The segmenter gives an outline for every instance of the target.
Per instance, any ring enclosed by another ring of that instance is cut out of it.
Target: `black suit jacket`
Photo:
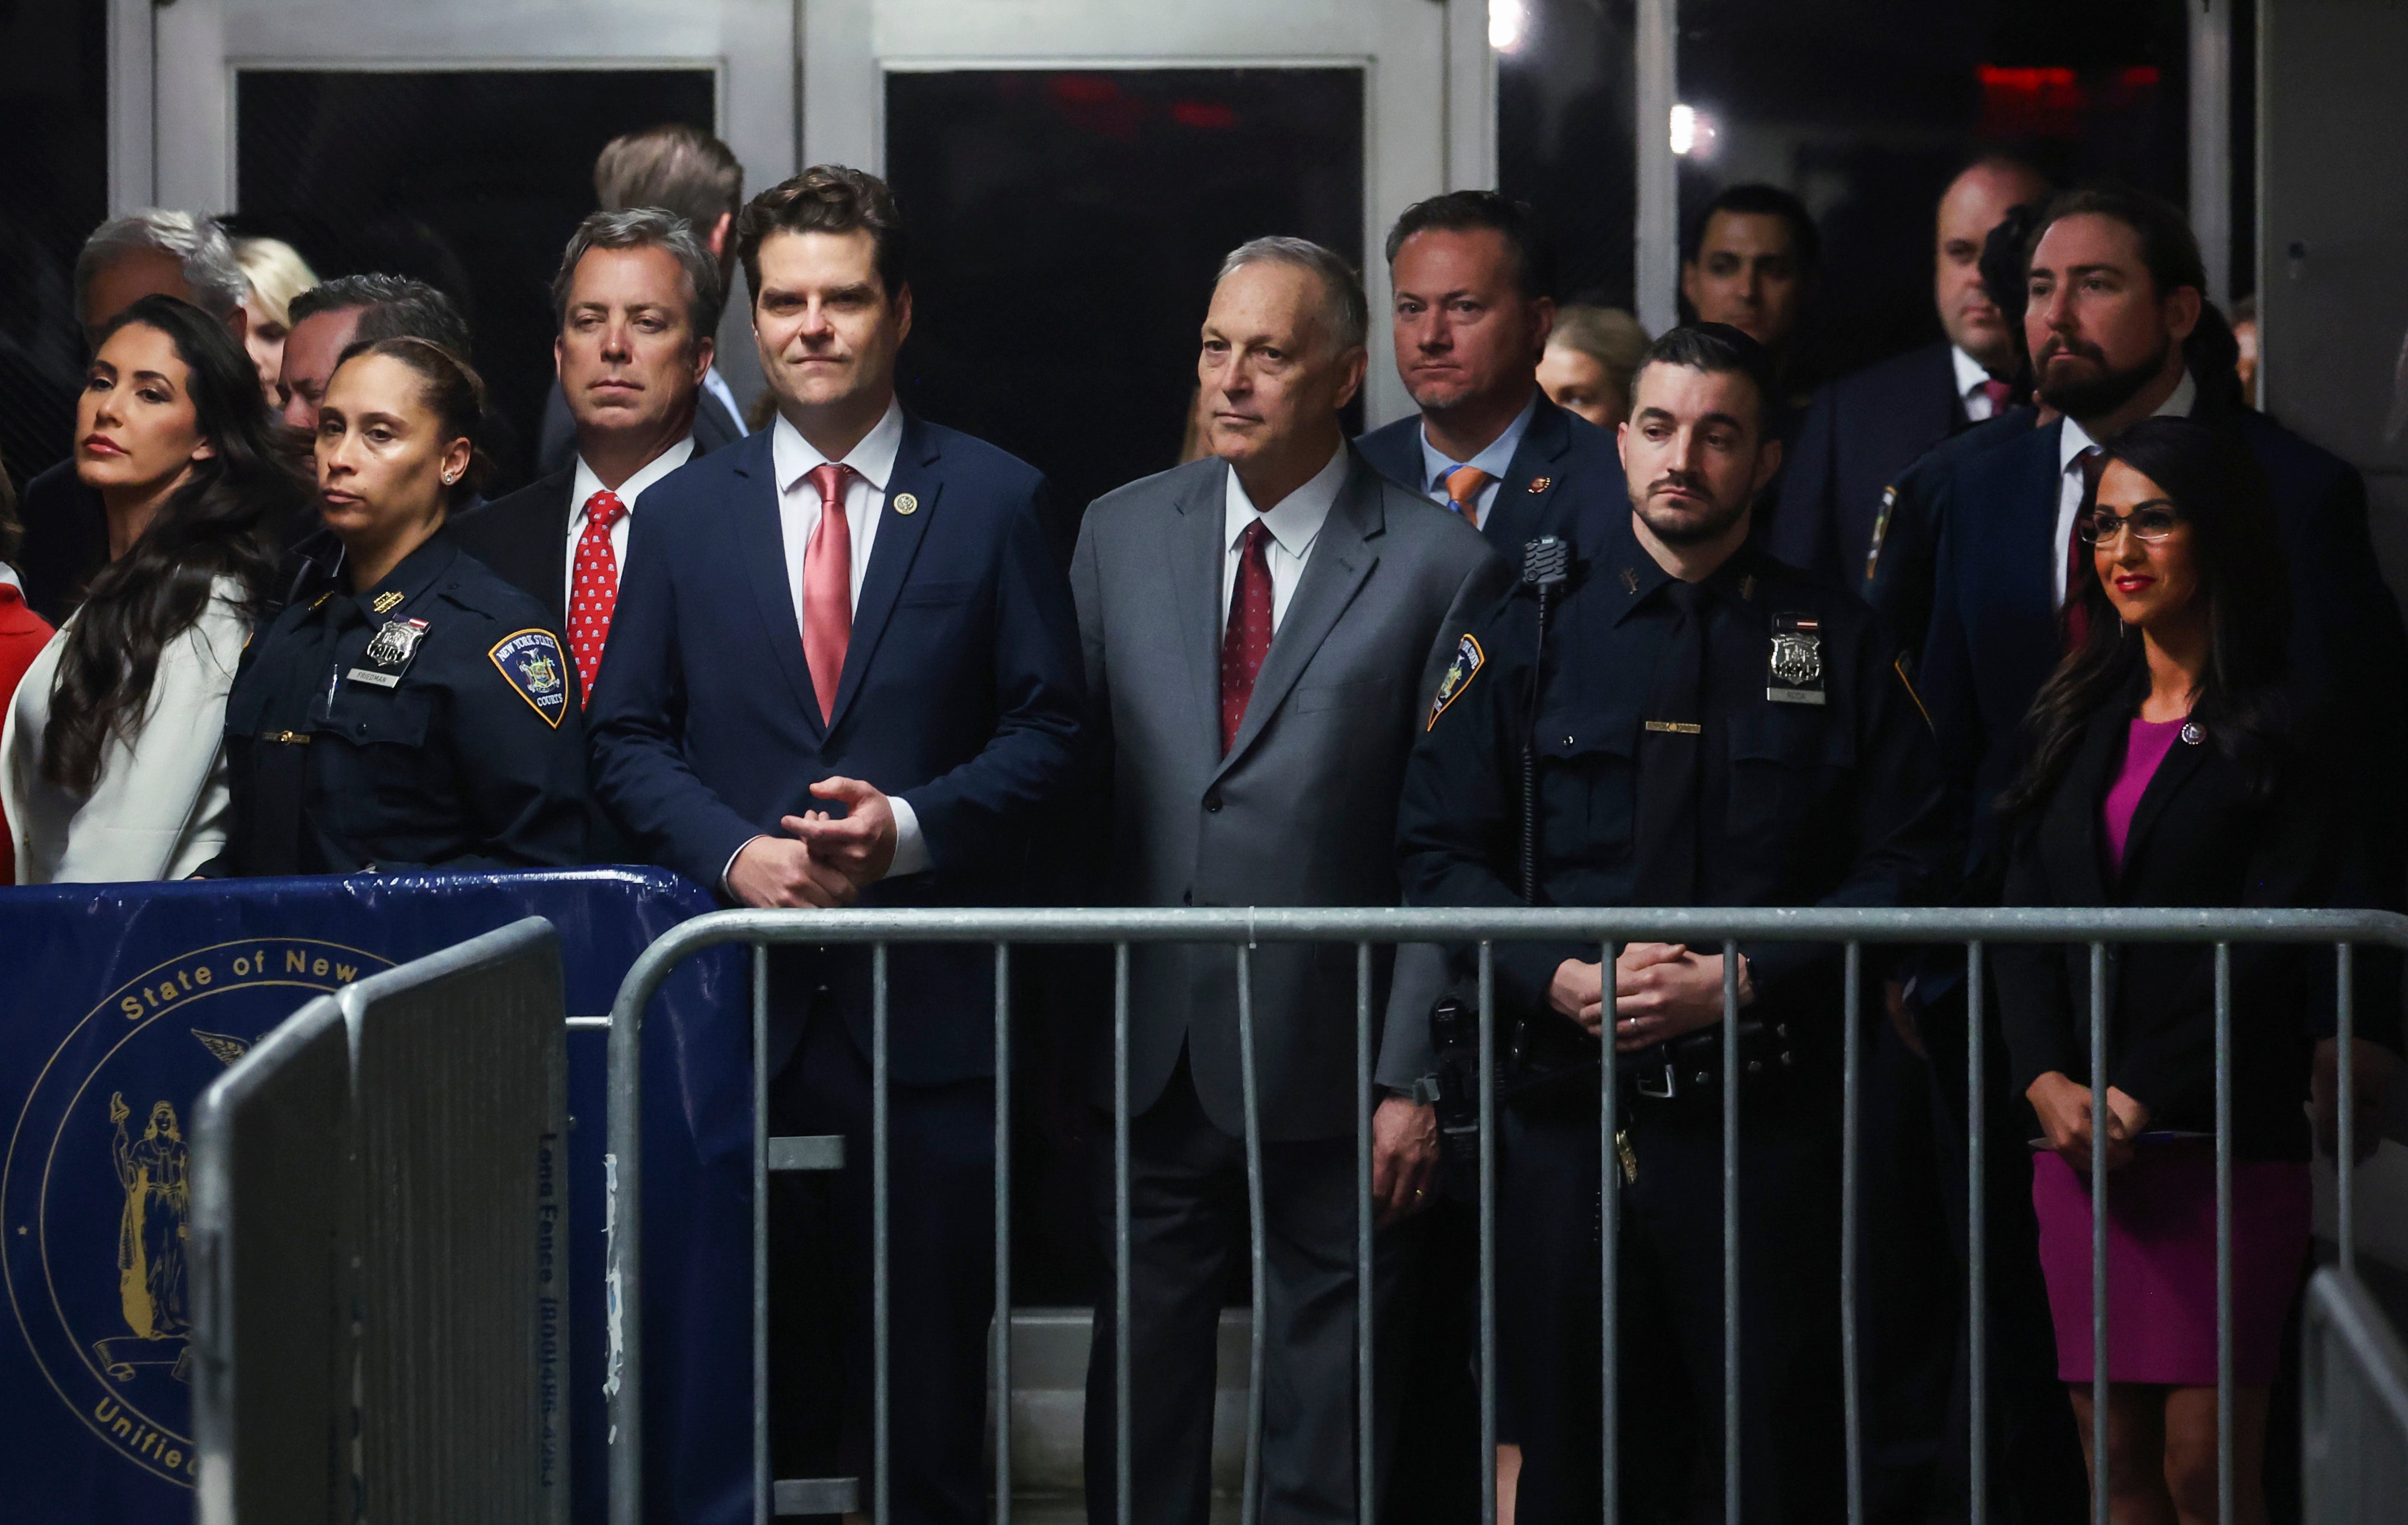
[[[2019,764],[2019,730],[2036,694],[2057,664],[2062,648],[2051,583],[2058,489],[2060,421],[1963,459],[1942,490],[1931,618],[1916,684],[1934,723],[1949,781],[1972,802],[1968,882],[1996,884],[1998,837],[1990,805]],[[2252,410],[2200,417],[2233,430],[2271,481],[2278,532],[2286,552],[2294,611],[2288,664],[2300,686],[2350,696],[2358,727],[2385,747],[2399,745],[2408,725],[2408,638],[2397,602],[2383,581],[2370,537],[2365,484],[2357,469]]]
[[[535,468],[539,478],[573,470],[576,458],[576,426],[561,387],[557,383],[548,391]],[[707,388],[698,392],[693,428],[695,458],[746,436],[737,419]]]
[[[2089,717],[2073,760],[2048,798],[2014,822],[2005,897],[2011,905],[2397,908],[2398,861],[2382,865],[2362,823],[2370,771],[2363,757],[2333,743],[2346,714],[2306,715],[2279,737],[2271,793],[2253,798],[2248,775],[2214,735],[2172,745],[2147,786],[2132,821],[2120,875],[2110,865],[2101,807],[2123,765],[2128,728],[2146,688],[2143,677]],[[2314,1043],[2334,1030],[2334,953],[2324,946],[2235,945],[2231,956],[2235,1147],[2240,1158],[2305,1160],[2309,1136],[2301,1110]],[[2213,1131],[2214,1117],[2213,948],[2204,945],[2135,944],[2110,948],[2108,963],[2108,1081],[2150,1107],[2149,1130]],[[1997,950],[2001,1018],[2017,1095],[2051,1070],[2089,1083],[2088,947],[2001,944]],[[2353,966],[2360,1034],[2397,1048],[2399,1011],[2397,959],[2362,948]]]
[[[572,464],[454,520],[452,533],[462,547],[508,581],[539,600],[551,615],[552,629],[565,629],[564,588],[567,570],[566,532],[572,510],[570,497],[575,470]]]
[[[1627,490],[1614,437],[1541,395],[1530,421],[1499,484],[1482,532],[1511,565],[1519,569],[1523,545],[1533,537],[1553,534],[1568,540],[1584,505],[1600,498],[1627,504]],[[1419,495],[1426,496],[1420,435],[1421,419],[1417,413],[1359,436],[1355,447],[1381,475]]]
[[[1950,348],[1945,342],[1907,352],[1826,385],[1813,396],[1784,463],[1770,513],[1759,532],[1769,551],[1789,564],[1838,577],[1851,589],[1860,589],[1869,577],[1867,562],[1884,493],[1918,457],[1970,422],[1957,392]]]

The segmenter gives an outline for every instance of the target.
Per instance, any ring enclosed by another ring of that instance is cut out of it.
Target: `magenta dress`
[[[2153,1140],[2144,1133],[2128,1164],[2110,1176],[2108,1244],[2109,1375],[2116,1382],[2212,1387],[2216,1380],[2214,1140]],[[2233,1171],[2234,1371],[2237,1384],[2264,1387],[2275,1378],[2285,1318],[2300,1281],[2311,1230],[2312,1181],[2305,1162],[2235,1161]],[[2091,1249],[2092,1205],[2087,1180],[2050,1149],[2035,1150],[2033,1201],[2040,1230],[2040,1253],[2057,1334],[2060,1380],[2086,1385],[2093,1380]],[[2120,870],[2133,816],[2150,779],[2177,738],[2184,721],[2153,722],[2132,720],[2123,766],[2103,805],[2103,821],[2112,863]]]

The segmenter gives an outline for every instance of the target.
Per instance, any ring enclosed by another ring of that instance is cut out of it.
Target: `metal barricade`
[[[614,1003],[609,1039],[611,1210],[607,1265],[620,1307],[640,1308],[640,1019],[652,993],[679,960],[727,942],[755,947],[755,1038],[767,1018],[766,948],[774,945],[872,945],[874,1442],[869,1516],[890,1518],[886,1271],[888,1120],[887,950],[891,944],[993,943],[996,1074],[1010,1073],[1009,948],[1019,943],[1114,946],[1114,1184],[1117,1518],[1130,1520],[1128,948],[1141,942],[1226,946],[1235,949],[1254,1295],[1243,1525],[1256,1521],[1265,1346],[1265,1237],[1249,955],[1257,943],[1355,943],[1357,1383],[1372,1392],[1371,948],[1419,942],[1478,947],[1480,1087],[1479,1252],[1480,1467],[1483,1525],[1496,1521],[1497,1112],[1493,944],[1540,940],[1588,943],[1609,967],[1627,942],[1666,941],[1725,953],[1724,1024],[1736,1030],[1740,942],[1803,942],[1843,950],[1842,1166],[1840,1286],[1849,1521],[1863,1520],[1862,1401],[1857,1335],[1862,945],[1962,945],[1968,988],[1967,1118],[1970,1520],[1989,1519],[1985,1253],[1985,948],[1996,944],[2088,944],[2091,1075],[2106,1074],[2108,946],[2161,942],[2214,946],[2215,987],[2217,1333],[2222,1519],[2232,1518],[2231,1074],[2230,945],[2276,943],[2330,948],[2337,965],[2341,1136],[2354,1137],[2352,945],[2408,949],[2408,918],[2387,913],[2300,910],[1714,908],[1224,909],[726,911],[695,919],[662,936],[635,962]],[[1722,1045],[1723,1475],[1726,1518],[1741,1518],[1740,1167],[1742,1045]],[[1616,1519],[1617,1067],[1610,1043],[1599,1069],[1603,1336],[1601,1457],[1606,1525]],[[611,1396],[610,1518],[615,1525],[643,1518],[643,1329],[634,1316],[624,1319],[606,1386]],[[996,1125],[996,1498],[997,1525],[1010,1521],[1010,1087],[998,1085]],[[859,1504],[859,1479],[770,1480],[767,1467],[763,1207],[756,1200],[755,1519]],[[2106,1455],[2108,1185],[2102,1172],[2093,1183],[2094,1445]],[[825,1139],[772,1139],[766,1131],[766,1076],[756,1075],[756,1172],[842,1163]],[[1358,1507],[1365,1525],[1373,1519],[1371,1404],[1364,1402],[1357,1445]],[[2341,1264],[2353,1265],[2356,1244],[2350,1160],[2339,1161]],[[2109,1525],[2107,1474],[2100,1469],[2093,1489],[2094,1525]],[[2107,1137],[2107,1086],[2093,1087],[2093,1133]]]
[[[549,921],[532,918],[312,1000],[210,1085],[196,1108],[191,1154],[198,1517],[207,1525],[264,1521],[429,1520],[520,1524],[567,1518],[565,1022],[557,938]]]
[[[2303,1518],[2307,1525],[2391,1525],[2408,1518],[2408,1351],[2357,1277],[2328,1268],[2318,1272],[2311,1283],[2302,1348]]]

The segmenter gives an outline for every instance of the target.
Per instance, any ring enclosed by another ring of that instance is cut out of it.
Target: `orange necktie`
[[[1448,473],[1444,479],[1450,507],[1475,529],[1480,528],[1479,496],[1492,478],[1486,472],[1473,466],[1461,466]]]

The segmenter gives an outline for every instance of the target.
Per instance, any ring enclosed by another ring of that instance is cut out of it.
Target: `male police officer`
[[[1631,512],[1584,516],[1574,567],[1537,649],[1537,595],[1526,586],[1463,640],[1409,768],[1400,821],[1405,885],[1413,905],[1515,904],[1524,747],[1537,748],[1535,900],[1560,905],[1897,905],[1929,896],[1952,862],[1928,726],[1870,611],[1841,588],[1780,564],[1749,544],[1749,503],[1779,465],[1779,446],[1764,433],[1775,399],[1766,351],[1736,328],[1707,323],[1670,332],[1648,351],[1620,439]],[[1629,1518],[1684,1518],[1693,1443],[1719,1465],[1722,1404],[1720,1054],[1724,975],[1720,952],[1635,942],[1616,960],[1612,1018],[1624,1080],[1621,1350]],[[1740,1169],[1743,1519],[1818,1518],[1838,1508],[1842,1444],[1831,1386],[1838,1316],[1835,1196],[1841,958],[1830,947],[1740,945],[1742,1056],[1762,1065],[1743,1098]],[[1502,1127],[1502,1344],[1508,1400],[1525,1449],[1518,1509],[1525,1519],[1579,1518],[1598,1512],[1599,1144],[1594,1068],[1589,1078],[1518,1090]],[[1526,1048],[1579,1053],[1608,1020],[1594,946],[1498,943],[1494,952],[1500,1015],[1520,1024]]]

